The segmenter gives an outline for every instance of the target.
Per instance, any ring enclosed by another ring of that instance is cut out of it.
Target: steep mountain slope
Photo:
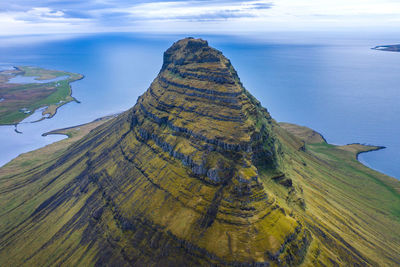
[[[372,179],[363,173],[346,177],[352,170],[336,169],[334,160],[309,151],[314,147],[280,127],[260,105],[243,87],[229,60],[202,40],[189,38],[178,41],[165,52],[162,69],[147,91],[140,97],[133,108],[103,124],[50,160],[23,172],[0,177],[0,265],[114,265],[118,266],[141,265],[265,265],[280,265],[391,264],[399,262],[399,209],[395,207],[400,201],[398,192],[389,188],[385,199],[393,204],[392,214],[376,215],[375,222],[359,220],[355,212],[370,212],[368,200],[348,205],[352,200],[346,188],[355,186],[348,178],[366,183]],[[376,223],[391,227],[393,235],[386,235]],[[385,213],[386,205],[380,210]]]

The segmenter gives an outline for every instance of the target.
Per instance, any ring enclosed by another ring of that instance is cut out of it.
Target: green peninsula
[[[45,108],[42,113],[42,119],[53,117],[59,107],[69,102],[77,100],[71,96],[72,92],[70,83],[83,78],[81,74],[55,70],[49,70],[38,67],[26,66],[18,66],[13,69],[0,71],[0,125],[4,125],[17,124],[29,116],[36,110],[40,108]]]

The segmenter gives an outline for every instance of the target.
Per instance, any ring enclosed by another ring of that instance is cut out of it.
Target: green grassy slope
[[[400,181],[375,171],[361,164],[357,159],[357,153],[376,150],[378,147],[355,144],[344,146],[336,146],[328,144],[323,140],[315,143],[306,138],[311,134],[298,135],[304,127],[298,127],[299,130],[290,130],[306,142],[306,152],[293,154],[291,163],[286,165],[288,175],[300,185],[306,201],[306,210],[305,217],[308,224],[312,226],[313,232],[322,241],[318,248],[325,247],[332,252],[330,256],[345,266],[347,262],[340,258],[347,254],[351,257],[358,254],[371,265],[390,266],[399,265],[400,235]],[[348,252],[335,247],[339,244],[344,245]],[[288,139],[282,138],[283,142]]]

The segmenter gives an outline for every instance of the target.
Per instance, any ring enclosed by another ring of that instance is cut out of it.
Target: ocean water
[[[272,33],[267,36],[250,37],[214,36],[194,36],[207,39],[212,46],[222,51],[232,62],[245,86],[270,112],[275,119],[307,126],[321,133],[331,143],[337,144],[360,143],[387,146],[383,150],[361,154],[359,158],[365,165],[400,179],[400,53],[371,50],[376,45],[398,43],[393,37],[380,34],[316,34]],[[0,166],[20,154],[64,138],[58,135],[40,136],[45,132],[58,128],[67,127],[91,121],[99,117],[123,111],[134,105],[138,97],[146,90],[161,68],[163,52],[175,41],[186,36],[164,36],[129,34],[103,34],[97,35],[0,37],[0,67],[5,69],[15,65],[30,65],[85,74],[84,80],[72,83],[73,94],[81,103],[70,103],[60,108],[55,117],[36,123],[29,123],[34,119],[28,118],[17,127],[23,134],[17,134],[12,126],[0,126]]]

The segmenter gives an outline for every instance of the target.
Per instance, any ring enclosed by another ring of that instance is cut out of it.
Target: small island
[[[59,107],[72,101],[78,102],[75,98],[71,96],[72,92],[70,83],[82,79],[83,75],[69,72],[54,70],[48,70],[43,68],[30,66],[19,66],[0,71],[0,125],[16,125],[39,109],[44,107],[41,120],[53,117],[56,113]]]
[[[400,52],[400,44],[396,44],[398,45],[385,45],[377,46],[371,49],[383,51]]]

